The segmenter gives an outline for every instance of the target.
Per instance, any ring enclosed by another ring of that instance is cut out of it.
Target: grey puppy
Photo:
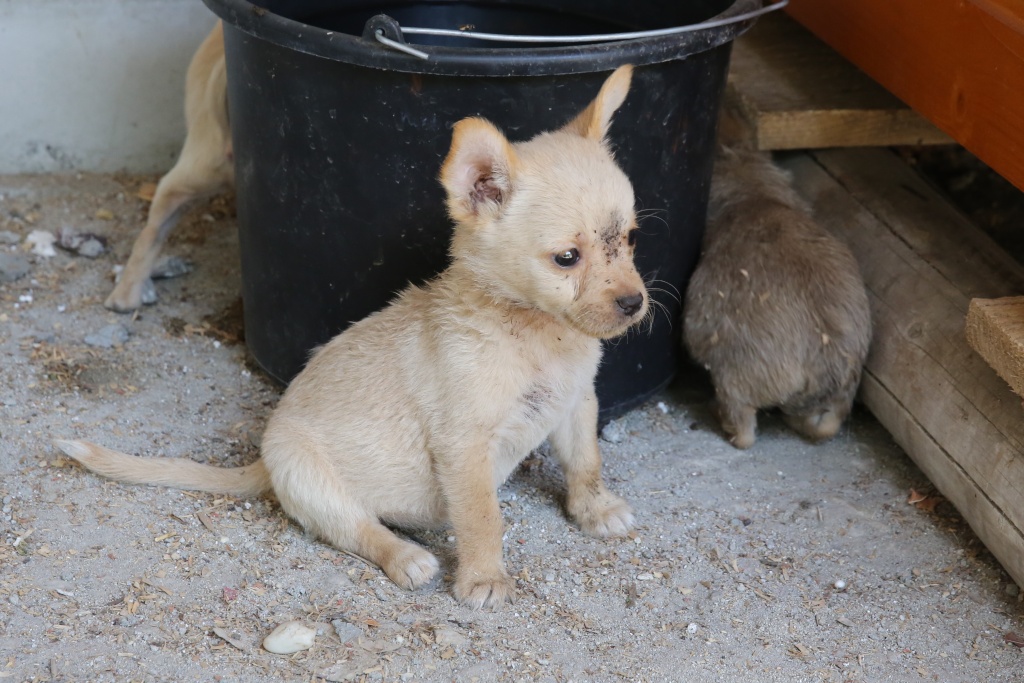
[[[746,450],[755,442],[756,410],[779,406],[791,428],[813,441],[832,437],[849,414],[871,338],[871,321],[866,291],[857,264],[848,248],[814,222],[809,208],[793,190],[788,174],[774,165],[766,154],[744,149],[722,148],[717,158],[712,182],[708,221],[701,259],[688,287],[685,304],[684,341],[692,357],[709,369],[715,388],[719,418],[733,445]]]

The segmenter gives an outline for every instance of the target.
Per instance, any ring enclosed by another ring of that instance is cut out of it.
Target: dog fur
[[[615,337],[646,316],[649,298],[634,265],[630,233],[636,228],[633,189],[607,149],[605,134],[630,85],[632,69],[627,65],[613,72],[589,107],[562,129],[513,145],[489,122],[475,117],[458,122],[440,175],[455,226],[447,271],[422,288],[411,286],[383,310],[359,322],[318,350],[284,395],[268,423],[257,463],[226,470],[181,459],[139,459],[84,442],[58,441],[59,448],[91,469],[114,479],[249,496],[273,490],[284,510],[304,527],[339,548],[357,554],[380,566],[394,582],[410,590],[429,582],[439,567],[433,553],[396,535],[384,525],[431,528],[449,521],[458,540],[454,595],[469,607],[495,606],[513,598],[515,586],[502,562],[503,525],[496,489],[530,451],[547,437],[566,475],[568,513],[586,532],[600,537],[626,534],[634,522],[630,506],[607,489],[601,477],[594,380],[601,353],[600,339]]]
[[[684,339],[691,356],[711,372],[721,426],[736,447],[744,449],[755,444],[756,410],[779,406],[791,427],[812,441],[833,437],[850,411],[872,335],[867,294],[856,262],[846,245],[821,228],[791,186],[789,176],[773,164],[766,154],[747,149],[723,147],[717,158],[712,180],[709,215],[702,256],[689,284],[685,302]]]
[[[131,254],[118,282],[104,304],[109,309],[120,312],[131,312],[141,307],[144,287],[163,244],[189,203],[196,199],[216,193],[234,185],[234,172],[226,93],[226,76],[222,25],[219,21],[193,56],[186,76],[185,105],[187,135],[178,160],[172,168],[159,182],[149,209],[147,222],[134,243]]]

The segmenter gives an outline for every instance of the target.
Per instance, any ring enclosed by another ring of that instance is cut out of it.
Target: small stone
[[[15,606],[20,604],[20,598],[17,593],[11,592],[9,599],[10,604],[15,605]]]
[[[159,297],[154,283],[152,279],[148,278],[144,282],[141,297],[142,303],[145,305],[151,305],[156,303]]]
[[[31,265],[29,261],[23,256],[19,254],[4,253],[0,253],[0,283],[16,281],[30,272]]]
[[[1006,594],[1012,597],[1016,597],[1019,595],[1020,591],[1019,587],[1014,583],[1010,583],[1006,585],[1004,590]]]
[[[470,641],[467,637],[454,629],[446,626],[434,626],[433,632],[435,643],[442,648],[449,646],[456,650],[463,648]]]
[[[122,324],[112,324],[106,326],[95,332],[84,337],[84,342],[88,345],[103,348],[109,348],[122,345],[128,341],[130,334],[129,330]]]
[[[847,589],[847,584],[844,580],[840,579],[835,581],[834,588],[841,591]]]
[[[364,634],[362,630],[356,625],[341,619],[337,619],[330,622],[342,643],[346,643],[355,641]]]
[[[316,630],[308,627],[299,621],[292,621],[281,624],[270,633],[263,641],[263,646],[267,651],[277,654],[290,654],[313,647]]]
[[[556,577],[554,573],[549,571],[544,573],[544,581],[550,583],[555,581]]]
[[[658,410],[663,414],[669,414],[670,410],[667,404],[663,402],[659,401],[657,405]]]
[[[77,250],[78,255],[88,258],[96,258],[105,252],[106,248],[104,243],[96,236],[91,236],[82,243]]]
[[[92,233],[80,233],[67,226],[63,226],[57,232],[57,244],[62,248],[88,258],[95,258],[102,254],[106,251],[106,238]]]
[[[193,266],[192,262],[178,256],[166,256],[161,258],[156,262],[151,270],[151,278],[156,279],[166,279],[178,277],[189,273],[193,270]]]
[[[56,236],[51,232],[44,230],[33,230],[25,239],[25,244],[28,245],[33,253],[46,258],[52,257],[56,255],[56,250],[53,248],[56,241]]]
[[[606,441],[617,444],[625,440],[627,435],[625,431],[617,421],[611,421],[604,426],[601,431],[601,438]]]
[[[16,233],[9,231],[0,231],[0,244],[11,245],[19,243],[21,241],[21,237]]]
[[[698,627],[696,623],[689,623],[686,628],[686,632],[690,635],[696,634]]]
[[[847,627],[853,627],[854,623],[846,617],[839,617],[835,620],[839,623]]]

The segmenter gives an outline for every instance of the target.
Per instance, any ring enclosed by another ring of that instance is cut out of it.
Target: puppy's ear
[[[508,200],[513,190],[518,160],[512,145],[494,125],[482,118],[467,118],[455,124],[450,151],[440,171],[440,179],[448,195],[447,205],[452,218],[458,222],[472,222],[483,216],[496,216]]]
[[[626,64],[616,69],[606,80],[594,101],[562,130],[595,140],[603,140],[609,128],[613,114],[621,105],[625,99],[630,86],[633,69],[632,65]]]

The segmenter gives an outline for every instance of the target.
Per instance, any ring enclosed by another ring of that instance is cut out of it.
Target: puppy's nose
[[[616,304],[625,316],[632,316],[642,307],[644,299],[643,295],[640,292],[632,295],[620,297],[616,299]]]

